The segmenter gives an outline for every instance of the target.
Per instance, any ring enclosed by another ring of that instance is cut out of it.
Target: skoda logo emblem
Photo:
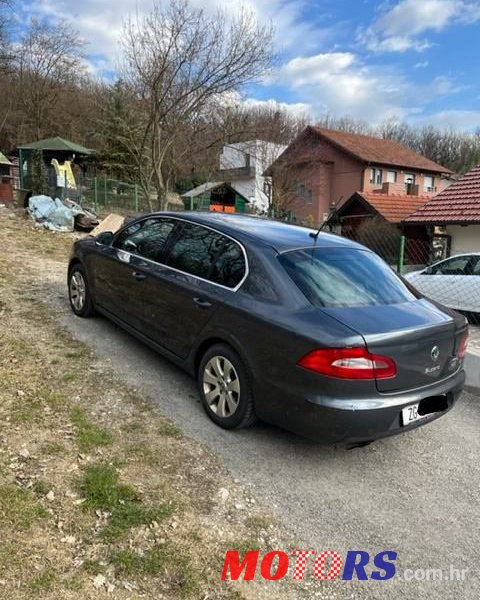
[[[440,351],[438,347],[439,346],[434,346],[431,351],[431,355],[432,361],[437,362],[440,356]]]

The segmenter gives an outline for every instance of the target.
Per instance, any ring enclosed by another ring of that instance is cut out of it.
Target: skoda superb
[[[68,269],[68,291],[73,312],[83,318],[100,312],[196,377],[202,402],[208,416],[218,425],[228,429],[249,426],[258,418],[322,442],[364,443],[420,426],[447,413],[461,393],[465,378],[463,363],[468,334],[466,318],[421,296],[374,253],[354,242],[327,233],[253,217],[215,213],[158,213],[140,217],[114,234],[109,232],[75,242]]]

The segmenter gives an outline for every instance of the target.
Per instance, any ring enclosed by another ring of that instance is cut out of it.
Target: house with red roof
[[[400,223],[410,214],[423,205],[447,186],[452,172],[444,166],[438,164],[394,141],[375,137],[309,126],[292,142],[266,172],[272,176],[274,204],[289,212],[299,221],[308,220],[314,224],[320,224],[327,220],[334,206],[339,210],[340,217],[348,220],[350,226],[360,223],[362,219],[378,216],[394,224]]]
[[[430,233],[440,231],[449,237],[450,243],[450,253],[454,255],[463,253],[480,252],[480,164],[469,171],[457,181],[411,213],[403,222],[406,226],[423,227]]]

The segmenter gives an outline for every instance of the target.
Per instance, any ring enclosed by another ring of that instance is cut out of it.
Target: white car
[[[469,253],[455,256],[436,263],[422,270],[405,274],[405,278],[424,295],[446,306],[463,312],[474,313],[480,317],[480,253]]]

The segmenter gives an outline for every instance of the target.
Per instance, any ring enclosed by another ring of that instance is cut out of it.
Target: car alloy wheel
[[[210,409],[214,413],[221,418],[227,418],[232,416],[237,410],[239,405],[241,390],[239,377],[234,366],[227,358],[220,356],[213,356],[206,364],[203,371],[203,389],[206,401]]]
[[[69,289],[70,293],[70,299],[72,304],[74,308],[77,312],[81,312],[85,306],[86,294],[86,286],[85,281],[81,272],[77,270],[71,276]]]
[[[245,363],[235,350],[225,343],[218,343],[209,348],[201,358],[197,373],[197,381],[202,404],[209,418],[222,428],[229,429],[248,427],[254,424],[257,420],[255,415],[253,394],[252,379],[250,372]]]
[[[94,304],[92,299],[88,282],[83,266],[79,264],[75,264],[70,269],[68,277],[68,289],[70,304],[73,311],[78,317],[91,317],[95,312]]]

